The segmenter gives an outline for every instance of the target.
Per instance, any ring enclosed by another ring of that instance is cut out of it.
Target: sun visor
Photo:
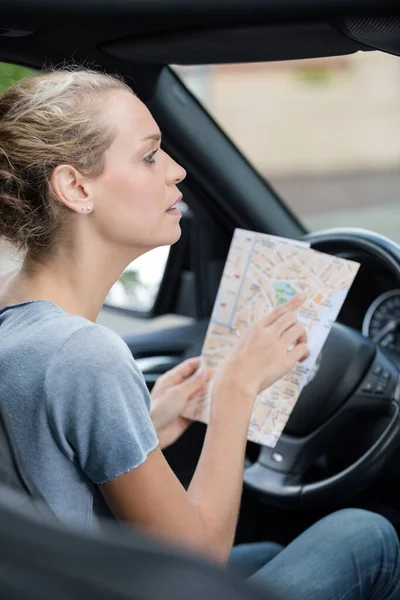
[[[366,45],[373,49],[379,50],[396,55],[400,55],[400,17],[392,16],[367,17],[347,16],[338,25],[339,31],[351,38],[358,43]]]
[[[348,38],[327,23],[319,22],[308,22],[310,23],[276,24],[207,29],[201,28],[178,30],[171,30],[152,35],[133,36],[102,44],[100,49],[105,53],[123,59],[143,64],[178,64],[182,65],[240,63],[287,60],[349,54],[361,49],[367,49],[362,44]]]

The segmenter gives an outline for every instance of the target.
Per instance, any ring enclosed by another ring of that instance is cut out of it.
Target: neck
[[[124,251],[112,249],[111,245],[106,248],[98,249],[94,244],[90,250],[86,244],[85,251],[81,251],[77,248],[60,250],[53,256],[40,264],[26,260],[19,269],[15,270],[7,279],[1,292],[1,305],[12,304],[38,299],[48,300],[55,303],[69,313],[82,316],[89,320],[95,322],[110,289],[125,268],[136,258],[141,255],[143,251],[128,249]]]

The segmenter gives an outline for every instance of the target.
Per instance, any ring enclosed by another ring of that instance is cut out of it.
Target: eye
[[[152,152],[144,158],[145,162],[150,163],[148,164],[153,164],[155,163],[154,156],[158,150],[158,149]]]

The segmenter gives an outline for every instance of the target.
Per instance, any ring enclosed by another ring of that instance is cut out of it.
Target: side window
[[[111,308],[121,308],[135,311],[144,314],[149,312],[153,308],[163,277],[169,254],[169,247],[160,247],[148,252],[131,263],[124,271],[120,277],[112,287],[106,299],[105,305]]]

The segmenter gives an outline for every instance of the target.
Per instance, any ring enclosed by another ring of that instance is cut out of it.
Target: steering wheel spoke
[[[245,484],[253,490],[262,495],[271,494],[273,499],[275,497],[280,500],[276,502],[272,499],[271,503],[276,504],[280,507],[298,505],[301,500],[302,485],[300,475],[284,473],[267,468],[258,461],[245,470],[244,477]],[[281,493],[284,489],[284,494]]]
[[[310,468],[315,456],[314,447],[309,436],[302,438],[298,438],[282,434],[275,447],[271,448],[266,446],[262,446],[257,462],[263,467],[284,474],[300,477]]]
[[[378,348],[373,362],[362,381],[355,392],[347,403],[347,408],[353,408],[388,411],[393,402],[399,403],[400,397],[399,374],[397,366]]]
[[[274,448],[262,446],[257,461],[246,469],[244,475],[244,482],[254,490],[264,494],[271,491],[279,496],[279,503],[282,507],[286,499],[290,505],[293,501],[297,503],[302,491],[302,477],[314,460],[313,446],[308,438],[296,438],[282,434]]]

